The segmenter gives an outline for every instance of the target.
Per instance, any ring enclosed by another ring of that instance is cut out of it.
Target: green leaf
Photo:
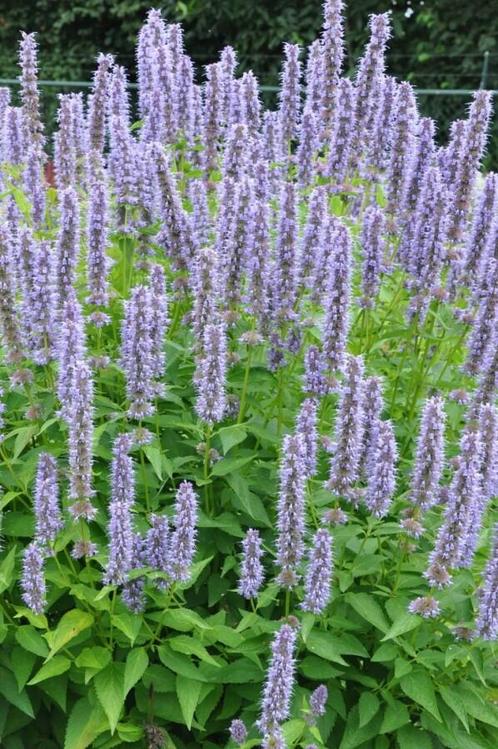
[[[441,685],[439,687],[439,693],[444,701],[455,714],[464,726],[467,732],[470,732],[467,716],[467,713],[464,701],[453,688]]]
[[[7,589],[13,581],[14,577],[15,557],[17,547],[14,546],[0,564],[0,594]]]
[[[202,686],[201,682],[196,681],[182,676],[177,676],[176,681],[176,692],[186,726],[190,731],[192,724],[193,717],[198,701]]]
[[[393,639],[421,625],[421,619],[418,617],[407,612],[405,612],[398,617],[393,623],[389,630],[382,639],[382,641]]]
[[[0,667],[0,694],[11,704],[30,717],[34,719],[34,713],[30,699],[26,691],[22,689],[19,693],[18,687],[13,674],[5,668]]]
[[[498,708],[483,698],[473,689],[468,688],[464,685],[460,684],[456,684],[451,687],[462,699],[468,714],[481,721],[495,727],[498,727]]]
[[[108,729],[108,722],[99,704],[91,705],[86,698],[82,698],[74,705],[67,723],[64,744],[64,749],[85,749],[93,743],[96,737]]]
[[[403,677],[400,681],[401,688],[406,695],[415,702],[425,708],[436,720],[441,721],[441,717],[438,709],[436,697],[432,680],[425,670],[418,669]]]
[[[223,453],[226,455],[232,447],[244,441],[247,435],[247,433],[244,427],[237,425],[233,425],[231,426],[225,427],[219,430],[218,435],[222,444]]]
[[[308,651],[323,658],[343,665],[347,665],[346,661],[342,658],[335,641],[334,635],[329,632],[315,631],[310,633],[306,644]]]
[[[246,465],[254,459],[254,455],[248,455],[250,456],[245,456],[224,458],[213,465],[212,470],[212,475],[217,476],[223,476],[236,471]]]
[[[385,633],[389,630],[389,623],[380,603],[374,596],[364,593],[347,593],[346,600],[359,615],[365,620],[373,625],[380,630]]]
[[[33,626],[29,625],[22,625],[16,629],[15,636],[16,639],[23,649],[44,658],[48,655],[49,649],[46,642]]]
[[[392,700],[391,704],[387,705],[379,732],[382,734],[393,732],[410,722],[410,716],[407,708],[405,704],[398,700]]]
[[[75,661],[75,665],[80,668],[87,668],[97,670],[101,670],[107,665],[111,658],[111,655],[108,649],[101,646],[91,646],[93,647],[84,648],[78,655]]]
[[[142,448],[147,458],[151,464],[158,478],[162,481],[163,477],[162,453],[160,448],[155,445],[146,445],[142,447]]]
[[[361,695],[358,703],[359,719],[359,726],[360,728],[368,724],[378,711],[380,707],[380,702],[377,696],[373,693],[364,691]]]
[[[56,655],[55,657],[43,665],[35,675],[28,683],[29,685],[33,685],[45,680],[59,675],[69,670],[71,663],[69,659],[61,655]]]
[[[14,461],[18,458],[26,446],[32,438],[37,434],[38,430],[38,425],[30,425],[25,427],[20,428],[17,432],[13,453]]]
[[[94,681],[95,691],[100,702],[109,721],[111,735],[115,731],[120,715],[124,705],[124,664],[120,663],[110,663],[106,667],[95,676]]]
[[[359,726],[359,715],[358,706],[356,705],[349,711],[346,725],[339,748],[340,749],[355,749],[371,739],[377,735],[381,720],[381,715],[377,714],[368,724],[362,727]]]
[[[12,650],[10,656],[10,663],[18,685],[18,690],[21,691],[27,682],[31,673],[35,662],[37,658],[34,654],[16,645]]]
[[[433,745],[429,735],[424,731],[413,726],[408,726],[408,725],[399,729],[396,734],[399,745],[399,749],[432,749]]]
[[[193,638],[183,635],[179,635],[168,640],[168,644],[174,651],[188,655],[196,655],[199,659],[219,667],[219,664],[200,642]]]
[[[187,632],[196,628],[200,630],[210,630],[211,626],[195,612],[189,609],[181,608],[176,609],[169,609],[161,614],[161,618],[160,619],[164,626],[183,632]]]
[[[134,614],[123,613],[121,614],[114,614],[112,617],[112,622],[115,627],[125,634],[133,645],[141,629],[143,620],[140,615]]]
[[[124,696],[126,696],[130,690],[142,677],[149,663],[149,659],[144,647],[130,651],[126,660],[124,676]]]
[[[93,624],[94,618],[92,614],[79,609],[73,609],[64,614],[55,630],[47,633],[45,636],[50,648],[48,659],[52,658],[56,653],[85,629],[89,627]]]

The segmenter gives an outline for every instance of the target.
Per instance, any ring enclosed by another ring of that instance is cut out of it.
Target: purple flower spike
[[[397,449],[393,427],[391,421],[379,421],[373,452],[369,466],[370,472],[365,498],[365,503],[371,513],[378,517],[382,517],[387,514],[394,493],[396,477]]]
[[[344,0],[326,0],[323,4],[323,13],[324,19],[320,42],[321,42],[321,69],[320,73],[321,95],[321,109],[323,133],[327,139],[336,111],[336,88],[341,74],[345,52],[344,47],[344,33],[343,29],[344,23]]]
[[[483,449],[481,472],[482,476],[482,489],[483,499],[487,501],[496,495],[498,487],[498,409],[491,402],[481,405],[479,413],[479,427],[481,434]]]
[[[361,474],[366,477],[369,473],[369,463],[374,454],[374,448],[377,436],[379,424],[384,406],[382,381],[378,377],[372,376],[365,379],[364,388],[364,427],[361,453],[359,463]]]
[[[32,541],[26,548],[24,552],[22,574],[20,583],[22,591],[22,598],[27,607],[36,614],[42,614],[46,605],[46,586],[43,568],[45,558],[43,549],[37,541]]]
[[[352,497],[352,489],[358,478],[364,423],[364,365],[361,357],[348,356],[345,371],[345,381],[342,387],[336,423],[335,451],[333,455],[327,488],[335,494],[348,498]]]
[[[152,514],[150,518],[151,527],[148,532],[146,538],[146,554],[147,564],[155,570],[164,572],[168,572],[169,548],[169,525],[167,516]],[[155,581],[158,588],[162,589],[167,586],[167,581],[162,579],[158,579]]]
[[[226,410],[226,382],[227,356],[226,327],[223,322],[209,322],[204,329],[202,343],[202,352],[199,356],[195,378],[197,389],[197,397],[195,407],[196,411],[200,418],[208,424],[213,424],[222,420]]]
[[[470,108],[466,134],[455,175],[455,184],[452,197],[451,214],[449,229],[449,239],[456,243],[461,241],[467,223],[473,190],[477,177],[478,171],[485,147],[491,114],[491,92],[481,90],[475,93],[473,102]]]
[[[75,290],[71,287],[70,291],[62,307],[61,324],[57,345],[58,378],[57,383],[57,394],[63,417],[67,418],[71,408],[70,400],[73,389],[73,380],[78,362],[83,361],[85,357],[85,341],[84,324],[81,306],[76,297]]]
[[[410,499],[414,505],[424,511],[436,504],[439,500],[440,481],[444,465],[444,439],[445,421],[444,400],[439,396],[431,396],[425,403],[422,414],[410,490]]]
[[[93,397],[93,386],[90,368],[85,361],[77,361],[75,365],[69,396],[69,408],[67,417],[69,430],[69,466],[70,470],[69,495],[74,502],[70,509],[74,519],[83,518],[91,521],[97,512],[88,501],[93,494],[92,485],[92,463],[93,415],[92,403]]]
[[[319,116],[322,110],[322,98],[324,82],[324,67],[322,53],[322,44],[320,39],[315,39],[308,48],[308,54],[305,73],[306,91],[304,111],[310,111]]]
[[[335,246],[329,269],[325,302],[325,311],[323,337],[323,357],[327,377],[332,378],[343,368],[349,325],[349,309],[351,289],[352,255],[351,237],[347,228],[340,223],[333,232],[332,239]]]
[[[109,510],[109,524],[108,528],[109,544],[109,558],[104,579],[105,584],[123,584],[126,580],[127,574],[132,565],[133,544],[132,509],[135,498],[135,486],[133,464],[132,460],[128,453],[132,445],[131,436],[123,433],[116,438],[113,449],[113,457],[111,469],[111,500]]]
[[[154,412],[151,402],[154,396],[152,351],[151,322],[152,314],[150,289],[142,285],[134,288],[130,300],[125,303],[125,315],[122,326],[121,364],[126,376],[126,390],[129,403],[129,418],[140,419]]]
[[[198,498],[191,483],[183,481],[177,490],[175,502],[175,529],[171,536],[169,548],[168,571],[172,581],[187,582],[189,578],[196,547],[196,527],[198,507]]]
[[[303,114],[300,127],[299,142],[296,156],[298,165],[298,183],[300,188],[304,188],[311,184],[314,178],[315,157],[318,149],[317,120],[316,116],[311,110],[305,110]]]
[[[316,614],[320,614],[324,612],[330,600],[331,590],[332,565],[333,561],[332,552],[332,538],[328,530],[321,527],[314,536],[305,579],[305,596],[302,606],[303,610]]]
[[[110,81],[110,74],[114,61],[112,55],[108,55],[100,54],[97,59],[97,67],[93,79],[92,93],[89,98],[88,117],[89,144],[92,150],[98,155],[102,154],[105,145],[106,125],[106,112]]]
[[[59,493],[57,477],[57,464],[55,458],[47,453],[41,453],[38,460],[34,497],[35,531],[36,540],[41,544],[51,544],[63,526],[63,522],[59,502]]]
[[[326,705],[328,697],[328,691],[327,687],[323,684],[321,684],[313,691],[310,697],[310,706],[313,717],[319,717],[325,714],[326,709]]]
[[[165,362],[164,341],[167,328],[169,322],[168,315],[168,299],[166,291],[166,282],[163,267],[157,264],[153,264],[150,271],[150,303],[151,307],[150,326],[149,332],[151,339],[151,360],[152,376],[160,380],[164,375]]]
[[[410,603],[408,609],[411,614],[418,614],[425,618],[436,618],[440,613],[440,606],[437,600],[431,596],[426,596],[422,597],[418,597]]]
[[[274,282],[271,289],[272,305],[275,312],[282,321],[292,319],[297,290],[297,272],[298,268],[297,251],[297,214],[296,193],[294,184],[286,181],[282,186],[280,201],[280,208],[278,224],[276,250],[276,261],[274,269]]]
[[[272,654],[268,670],[262,698],[261,713],[259,725],[265,737],[279,732],[280,724],[289,717],[290,703],[294,684],[295,662],[295,653],[297,634],[297,630],[288,624],[283,624],[275,635],[271,647]]]
[[[124,583],[122,595],[122,599],[127,608],[134,613],[141,613],[145,608],[145,597],[144,592],[145,582],[145,578],[142,576]],[[130,570],[140,568],[146,566],[148,562],[147,555],[146,543],[140,534],[136,533],[133,536],[131,556]]]
[[[401,82],[398,87],[395,109],[395,121],[393,127],[391,150],[391,155],[388,173],[387,205],[386,212],[395,220],[401,219],[406,208],[410,186],[413,177],[414,155],[416,140],[415,130],[417,119],[417,110],[415,96],[412,86],[406,82]]]
[[[305,380],[303,388],[306,392],[314,396],[320,396],[326,393],[327,389],[324,374],[323,360],[319,349],[315,346],[309,346],[305,353]]]
[[[241,745],[246,741],[247,735],[247,729],[243,721],[239,719],[234,719],[231,723],[229,729],[230,737],[236,744]]]
[[[341,186],[345,181],[351,156],[351,147],[354,133],[355,101],[355,91],[352,83],[348,78],[343,78],[338,81],[336,89],[336,100],[334,121],[331,127],[329,142],[329,155],[325,171],[326,176],[330,177],[335,185]]]
[[[106,256],[107,242],[107,194],[105,180],[95,180],[91,187],[89,205],[87,242],[88,248],[88,273],[89,303],[97,305],[107,306],[109,300],[108,285],[108,272],[110,265],[110,259]]]
[[[28,34],[22,31],[19,54],[19,60],[21,71],[20,77],[23,124],[26,139],[40,155],[45,141],[43,133],[43,125],[40,113],[40,100],[37,77],[38,72],[37,55],[37,45],[34,33]]]
[[[305,447],[305,463],[306,477],[311,479],[314,475],[317,467],[317,444],[318,440],[317,425],[317,401],[313,398],[307,398],[302,404],[296,422],[296,432],[302,435]]]
[[[206,75],[204,117],[204,124],[202,136],[202,140],[204,147],[203,160],[203,166],[206,176],[217,167],[218,151],[218,140],[221,132],[222,114],[221,106],[223,99],[222,93],[223,81],[222,71],[220,63],[206,65]]]
[[[255,598],[258,594],[264,579],[264,569],[261,560],[263,552],[261,539],[258,530],[249,529],[242,543],[243,553],[238,590],[241,595],[247,599]]]
[[[482,288],[488,254],[491,250],[498,227],[498,174],[490,172],[486,178],[471,228],[469,232],[464,253],[463,270],[464,280],[473,281],[474,288]]]
[[[298,580],[298,565],[302,558],[304,549],[303,542],[305,526],[305,507],[306,449],[303,436],[299,433],[292,436],[287,434],[283,442],[280,470],[280,483],[277,513],[277,566],[281,569],[277,581],[281,586],[289,589],[295,586]]]
[[[466,566],[471,559],[473,551],[471,547],[474,542],[474,534],[479,532],[479,527],[473,527],[482,498],[480,468],[482,464],[482,441],[480,433],[471,425],[466,427],[461,439],[459,464],[454,474],[449,490],[447,503],[442,524],[439,530],[434,549],[429,558],[429,567],[425,574],[431,585],[441,587],[449,584],[451,579],[450,572],[451,568]]]
[[[476,623],[476,634],[486,640],[494,640],[498,639],[498,525],[495,525],[493,535],[493,541],[489,558],[484,573],[483,585],[479,591],[479,608]]]
[[[391,133],[393,125],[393,111],[396,99],[397,83],[393,77],[383,75],[382,80],[381,96],[380,105],[377,112],[374,117],[373,129],[368,157],[368,163],[372,172],[376,174],[385,170],[389,161],[389,152],[391,140]]]
[[[300,90],[301,64],[299,60],[300,49],[299,45],[286,43],[284,46],[284,54],[285,58],[283,70],[281,76],[281,83],[279,107],[279,112],[282,129],[282,135],[284,142],[297,138],[300,115]]]
[[[61,209],[60,226],[55,253],[55,268],[56,308],[60,311],[68,295],[70,287],[74,285],[76,274],[76,266],[79,254],[80,232],[79,226],[80,218],[78,196],[73,188],[67,188],[60,196],[60,205]]]
[[[365,210],[361,238],[361,243],[363,250],[362,283],[362,295],[361,304],[365,307],[373,307],[380,287],[381,273],[384,261],[386,224],[385,218],[381,208],[377,206],[370,206]]]
[[[311,194],[308,213],[301,243],[300,254],[300,275],[302,282],[311,288],[312,282],[312,274],[315,268],[320,264],[319,259],[321,257],[325,240],[326,234],[325,230],[328,217],[327,192],[325,186],[320,186],[315,188]]]

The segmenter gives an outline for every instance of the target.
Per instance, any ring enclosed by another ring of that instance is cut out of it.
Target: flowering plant
[[[0,563],[1,616],[0,736],[4,747],[110,748],[319,747],[492,749],[496,744],[498,683],[493,645],[498,633],[498,541],[494,500],[498,491],[497,333],[497,177],[478,174],[491,113],[490,93],[476,92],[466,120],[455,122],[447,146],[435,144],[435,123],[419,115],[413,88],[386,75],[384,57],[390,33],[388,14],[371,16],[371,37],[353,80],[343,77],[342,0],[325,1],[323,33],[309,48],[303,76],[299,46],[286,44],[278,111],[263,111],[253,73],[236,76],[236,52],[227,46],[198,85],[178,27],[151,10],[137,40],[139,120],[132,121],[126,74],[110,55],[100,55],[90,97],[62,94],[54,143],[55,187],[43,178],[47,151],[38,95],[35,37],[23,34],[20,50],[22,107],[12,106],[7,89],[0,90],[2,185],[0,237],[1,421],[0,468],[4,542]]]

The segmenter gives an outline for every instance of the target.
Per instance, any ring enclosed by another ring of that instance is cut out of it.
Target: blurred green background
[[[351,72],[367,38],[367,21],[370,13],[391,10],[394,33],[388,57],[389,72],[413,83],[418,89],[477,89],[483,81],[484,55],[488,53],[485,88],[498,89],[498,6],[495,0],[350,0],[346,18],[347,67]],[[19,29],[38,32],[40,48],[40,77],[47,79],[90,81],[96,55],[100,51],[116,53],[117,60],[128,68],[133,79],[136,34],[153,0],[87,0],[70,4],[65,0],[40,0],[15,3],[11,1],[0,4],[0,79],[17,76],[16,57]],[[241,71],[252,67],[263,85],[277,84],[283,41],[291,41],[306,45],[315,37],[321,25],[321,2],[317,0],[188,0],[177,2],[154,2],[168,21],[181,21],[184,27],[187,50],[200,66],[216,59],[218,51],[226,44],[232,44],[238,52]],[[423,112],[437,118],[442,139],[453,118],[464,116],[470,97],[425,95],[420,94],[420,105]],[[494,141],[487,159],[488,165],[498,166],[498,129],[496,115],[493,129]],[[52,110],[55,91],[44,88],[45,109]]]

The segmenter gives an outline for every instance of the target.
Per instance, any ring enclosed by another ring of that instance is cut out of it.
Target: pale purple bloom
[[[23,177],[25,191],[31,204],[31,214],[33,223],[37,229],[44,222],[46,200],[45,189],[45,183],[43,173],[43,162],[42,153],[34,147],[29,147],[26,162],[26,166]]]
[[[168,517],[164,515],[151,514],[149,519],[151,526],[147,533],[146,540],[146,563],[155,570],[166,572],[168,571],[169,550],[169,528]],[[156,586],[161,589],[167,587],[167,581],[162,579],[156,579]]]
[[[479,608],[476,623],[476,631],[477,635],[487,640],[496,640],[498,637],[498,525],[495,525],[493,532],[493,539],[489,558],[484,573],[483,584],[479,591]]]
[[[44,567],[45,553],[42,547],[37,541],[32,541],[25,549],[23,559],[22,575],[20,582],[22,593],[22,599],[28,608],[36,614],[42,614],[46,605],[46,586],[43,567]]]
[[[296,432],[302,435],[305,447],[305,455],[306,477],[311,479],[314,475],[317,467],[317,444],[318,440],[317,425],[317,401],[313,398],[308,398],[303,401],[296,420]]]
[[[364,215],[361,237],[361,244],[363,251],[362,278],[362,295],[361,304],[365,307],[373,307],[380,287],[382,269],[384,261],[386,225],[384,213],[380,207],[373,205],[367,208]]]
[[[132,565],[133,545],[132,510],[135,499],[135,485],[133,463],[128,453],[132,445],[131,437],[127,434],[121,434],[115,440],[113,448],[113,457],[111,467],[111,499],[109,509],[109,523],[108,527],[109,547],[109,557],[104,580],[105,584],[123,584]]]
[[[4,345],[7,351],[7,360],[11,362],[19,362],[23,356],[23,344],[19,313],[16,303],[16,296],[14,262],[12,238],[9,230],[5,224],[0,226],[0,328]]]
[[[252,71],[246,71],[241,78],[241,90],[242,96],[241,105],[243,118],[243,122],[253,131],[259,130],[261,122],[261,103],[259,97],[259,87],[258,82]]]
[[[351,289],[352,255],[351,237],[347,228],[342,224],[337,226],[331,237],[335,245],[328,272],[326,295],[324,300],[325,312],[323,327],[323,357],[327,377],[336,375],[343,367],[349,326],[349,309]]]
[[[96,510],[88,501],[93,494],[92,483],[92,466],[93,410],[92,406],[93,394],[93,384],[90,368],[85,361],[80,360],[75,362],[69,394],[69,407],[67,413],[67,419],[69,430],[69,496],[73,502],[69,510],[75,519],[83,517],[89,521],[95,517]]]
[[[489,251],[491,251],[498,228],[498,174],[490,172],[486,178],[479,202],[475,212],[473,222],[467,238],[464,254],[463,272],[465,280],[473,281],[476,288],[481,288]]]
[[[80,231],[79,223],[80,219],[79,204],[77,192],[70,186],[59,195],[60,207],[60,223],[54,260],[54,277],[56,293],[56,309],[60,312],[71,288],[74,284],[76,277],[76,267],[79,255]]]
[[[220,58],[221,80],[221,94],[222,104],[221,108],[222,112],[221,118],[224,124],[234,124],[235,120],[230,122],[230,112],[232,104],[232,94],[234,86],[234,76],[237,63],[237,58],[235,50],[231,46],[227,45],[221,52]]]
[[[273,310],[278,319],[282,321],[292,319],[297,292],[297,273],[298,269],[297,246],[297,214],[296,193],[294,184],[290,182],[284,182],[281,189],[279,217],[278,221],[275,262],[272,273],[271,297]]]
[[[81,306],[78,301],[74,290],[71,286],[69,293],[62,306],[61,323],[57,343],[58,378],[57,383],[57,394],[63,416],[67,419],[71,406],[72,384],[76,368],[79,362],[84,360],[85,354],[85,341],[84,324]]]
[[[440,613],[440,606],[437,600],[431,596],[422,596],[424,597],[419,597],[410,602],[408,609],[411,614],[418,614],[425,618],[436,618]]]
[[[195,379],[197,391],[197,397],[195,407],[197,413],[202,420],[209,424],[217,423],[223,419],[226,409],[226,380],[227,358],[226,326],[223,322],[214,320],[207,323],[203,332],[202,345],[202,352],[198,359]]]
[[[164,343],[167,327],[169,322],[168,313],[168,299],[166,289],[166,282],[163,268],[158,264],[153,264],[150,271],[150,280],[149,284],[150,292],[150,322],[149,333],[151,340],[151,362],[152,376],[159,380],[164,376],[165,360]],[[161,387],[159,383],[159,392]]]
[[[322,356],[319,350],[316,346],[309,346],[305,353],[305,362],[304,382],[303,389],[308,393],[315,396],[322,396],[327,390],[325,381],[323,361]]]
[[[335,494],[350,498],[353,487],[358,478],[359,468],[359,459],[361,454],[364,422],[364,365],[361,357],[348,356],[346,361],[345,374],[345,380],[342,386],[335,429],[335,448],[331,464],[329,480],[326,487]]]
[[[243,721],[239,719],[235,719],[231,721],[229,729],[231,739],[237,744],[239,745],[243,744],[246,740],[247,736],[247,729]]]
[[[272,653],[262,697],[261,714],[259,725],[265,737],[278,731],[280,724],[289,717],[290,705],[295,675],[295,653],[297,634],[297,630],[288,624],[283,624],[275,635],[271,647]]]
[[[479,306],[467,344],[467,357],[464,367],[465,371],[470,374],[476,374],[482,367],[486,350],[493,337],[493,332],[496,327],[496,321],[498,317],[498,262],[494,257],[489,259],[486,274],[486,286],[483,290]]]
[[[280,569],[277,583],[286,588],[293,588],[298,582],[298,566],[302,558],[304,549],[305,511],[306,448],[303,436],[298,433],[294,435],[288,435],[284,437],[280,466],[280,480],[276,527],[278,532],[277,543],[277,565]]]
[[[238,589],[239,592],[245,599],[255,598],[258,594],[264,579],[264,569],[261,560],[264,553],[262,547],[261,539],[258,531],[253,529],[249,529],[242,543],[243,551]]]
[[[400,220],[406,208],[411,181],[413,177],[414,155],[416,140],[415,130],[417,121],[417,108],[413,87],[408,82],[403,82],[398,85],[395,107],[395,117],[392,134],[391,155],[388,173],[387,192],[387,205],[386,212],[395,220]]]
[[[206,65],[206,77],[204,107],[204,123],[202,137],[202,141],[204,146],[203,159],[203,166],[206,176],[217,167],[218,149],[218,140],[221,132],[222,114],[222,91],[223,81],[220,63]]]
[[[310,111],[319,116],[322,111],[322,107],[324,84],[324,63],[322,53],[322,43],[320,39],[315,39],[309,46],[305,74],[306,90],[304,111]]]
[[[59,493],[57,475],[57,463],[54,457],[47,453],[41,453],[38,460],[33,504],[35,516],[35,538],[41,544],[51,544],[63,526],[63,522],[59,502]]]
[[[248,263],[248,283],[247,298],[249,307],[258,320],[260,329],[266,325],[269,302],[268,296],[269,290],[269,262],[271,250],[269,195],[269,170],[266,162],[257,162],[255,169],[256,175],[254,193],[256,204],[254,215],[253,251]]]
[[[337,83],[341,74],[345,52],[344,47],[344,33],[343,29],[344,23],[343,17],[344,11],[344,0],[325,0],[323,7],[324,22],[320,40],[321,44],[321,69],[319,75],[319,79],[321,87],[321,115],[323,119],[323,132],[326,138],[336,112],[336,100],[335,96]]]
[[[40,113],[40,98],[37,77],[38,70],[37,57],[37,45],[34,33],[28,34],[22,31],[19,52],[19,61],[21,69],[20,83],[23,120],[23,125],[26,141],[41,154],[45,140],[43,133],[43,125]]]
[[[312,693],[309,701],[312,714],[315,717],[319,717],[325,714],[327,700],[328,698],[328,692],[327,688],[324,684],[320,684]]]
[[[216,319],[219,302],[219,266],[218,255],[214,249],[207,247],[202,247],[196,254],[192,277],[193,304],[192,317],[192,322],[196,348],[202,349],[203,338],[206,325]]]
[[[54,162],[56,179],[56,183],[59,190],[63,190],[69,187],[74,187],[76,180],[76,163],[77,159],[76,146],[74,135],[74,111],[72,95],[68,94],[61,94],[59,97],[59,106],[57,114],[58,126],[58,130],[55,134],[54,139]]]
[[[209,241],[211,229],[211,218],[209,213],[208,194],[205,181],[198,179],[193,179],[188,184],[188,194],[192,207],[192,226],[196,235],[196,244],[198,248],[204,247]]]
[[[177,490],[175,502],[175,517],[174,522],[175,528],[170,538],[168,568],[169,575],[173,581],[187,582],[189,578],[196,547],[196,527],[198,507],[198,499],[191,483],[183,481]]]
[[[106,108],[109,90],[110,78],[110,72],[114,62],[112,55],[99,54],[97,61],[97,66],[93,78],[92,92],[89,98],[88,111],[88,121],[89,143],[91,149],[99,155],[103,152],[105,143],[106,127]]]
[[[444,409],[444,400],[439,396],[435,395],[426,400],[422,413],[410,489],[410,500],[417,507],[424,511],[437,503],[439,499],[440,481],[444,465],[444,434],[446,417]]]
[[[298,181],[299,187],[304,188],[312,183],[315,175],[315,159],[318,148],[317,119],[315,114],[310,110],[305,110],[301,120],[299,135],[299,143],[296,155],[298,166]]]
[[[171,258],[175,269],[179,270],[188,268],[195,251],[195,246],[193,234],[188,215],[183,208],[175,177],[171,170],[168,157],[158,144],[154,144],[153,151],[157,172],[159,199],[159,211],[163,224],[160,234],[160,240],[165,246],[166,255]]]
[[[330,600],[333,557],[332,556],[332,538],[328,530],[321,528],[314,535],[305,577],[305,596],[302,605],[303,610],[316,614],[320,614],[324,612]]]
[[[477,177],[478,171],[485,147],[491,114],[491,92],[481,90],[474,93],[474,99],[469,111],[468,125],[466,129],[466,135],[460,155],[459,162],[455,175],[455,183],[452,193],[451,216],[449,227],[449,239],[454,242],[460,241],[466,228],[473,190]]]
[[[299,59],[300,50],[299,45],[287,43],[284,46],[284,64],[281,76],[281,86],[279,94],[279,112],[282,129],[282,135],[284,142],[288,141],[298,136],[298,129],[300,117],[300,93],[301,63]]]
[[[365,379],[364,386],[364,425],[361,452],[359,460],[359,466],[361,474],[365,476],[369,476],[369,466],[374,454],[374,448],[382,413],[384,406],[382,380],[375,376],[371,376]]]
[[[88,259],[88,274],[89,302],[96,305],[107,306],[109,300],[108,281],[108,273],[110,265],[110,259],[106,256],[108,223],[107,210],[107,195],[106,184],[103,179],[96,179],[91,186],[88,213],[87,247]]]
[[[7,106],[4,117],[2,138],[3,154],[5,161],[11,164],[21,164],[24,158],[25,148],[25,141],[23,129],[22,111],[19,107]]]
[[[481,434],[483,448],[481,472],[482,478],[482,487],[483,497],[485,501],[496,495],[498,488],[498,411],[495,405],[490,403],[486,403],[480,406],[479,415],[479,427]]]
[[[370,512],[377,517],[382,517],[387,514],[394,494],[396,478],[397,449],[393,426],[390,421],[379,421],[374,442],[372,454],[369,458],[369,469],[368,482],[365,497],[365,503]]]
[[[429,558],[429,567],[425,574],[431,585],[442,587],[450,582],[450,570],[455,567],[466,566],[469,561],[469,548],[473,540],[474,532],[480,530],[472,528],[476,512],[481,501],[481,483],[480,468],[482,464],[482,441],[480,433],[467,425],[461,439],[459,464],[454,474],[449,490],[447,503],[442,524],[439,530],[434,549]]]
[[[368,157],[368,164],[373,171],[377,172],[385,170],[388,164],[393,122],[393,110],[396,99],[397,82],[392,76],[382,76],[381,100],[377,112],[374,116],[373,127]]]
[[[428,117],[422,117],[418,122],[418,126],[416,136],[416,150],[407,201],[407,208],[414,209],[422,187],[424,177],[428,169],[433,165],[435,158],[435,121]]]
[[[131,418],[140,419],[151,414],[153,410],[151,402],[154,396],[153,378],[154,374],[151,330],[152,318],[151,296],[149,288],[141,285],[134,288],[130,299],[125,304],[125,314],[122,325],[121,364],[126,376],[126,393],[129,404],[128,413]]]
[[[336,102],[335,107],[334,120],[331,126],[329,140],[329,153],[327,163],[325,167],[325,175],[331,178],[334,185],[342,185],[346,179],[351,153],[351,148],[355,131],[355,90],[351,81],[346,78],[340,78],[336,86],[335,95]]]
[[[302,282],[311,287],[312,279],[311,275],[313,271],[318,265],[317,260],[322,254],[323,246],[326,237],[325,228],[328,216],[327,193],[325,186],[319,186],[314,188],[309,200],[309,206],[300,248],[300,274]]]
[[[134,613],[141,613],[145,608],[145,596],[144,594],[145,580],[144,576],[140,576],[124,583],[122,594],[122,599],[127,608]],[[137,569],[146,566],[148,562],[147,555],[146,540],[138,533],[134,533],[133,536],[131,556],[131,561],[129,570]]]

